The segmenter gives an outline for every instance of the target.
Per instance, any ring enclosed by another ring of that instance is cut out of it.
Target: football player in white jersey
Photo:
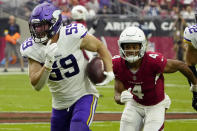
[[[197,64],[197,25],[191,25],[193,26],[187,27],[185,28],[184,35],[184,44],[185,42],[187,46],[186,51],[186,62],[196,77],[197,79],[197,73],[195,65]],[[192,86],[194,87],[189,89],[193,92],[192,104],[192,106],[196,111],[197,109],[197,87]],[[196,14],[196,18],[197,20],[197,16]]]
[[[109,52],[104,44],[93,36],[88,34],[86,28],[81,24],[71,24],[66,26],[62,26],[62,22],[61,13],[55,6],[46,2],[36,6],[32,12],[29,22],[31,37],[26,40],[21,46],[21,51],[22,55],[28,58],[28,67],[30,80],[35,90],[40,91],[47,82],[52,96],[52,108],[51,127],[51,131],[90,131],[89,127],[93,119],[94,114],[97,103],[98,95],[99,97],[97,90],[89,80],[85,71],[88,60],[86,60],[81,50],[84,49],[92,51],[97,52],[104,62],[106,78],[100,85],[104,85],[113,80],[114,76],[112,69],[112,61],[111,56]]]

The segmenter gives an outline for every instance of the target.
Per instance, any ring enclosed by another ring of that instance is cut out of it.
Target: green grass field
[[[29,82],[29,79],[27,75],[0,75],[0,112],[11,112],[34,111],[44,111],[51,112],[51,95],[48,88],[46,86],[42,91],[38,92],[33,90]],[[165,88],[166,92],[170,97],[172,102],[171,107],[167,112],[195,112],[191,106],[191,102],[192,94],[189,90],[189,87],[186,79],[179,73],[175,73],[173,74],[169,74],[165,75]],[[97,108],[96,112],[106,112],[104,111],[113,112],[122,112],[124,106],[118,105],[114,102],[113,97],[114,92],[113,88],[108,88],[104,87],[98,87],[99,92],[104,96],[99,99]],[[0,131],[4,131],[9,130],[13,131],[17,130],[30,131],[45,131],[49,130],[50,126],[48,123],[42,124],[0,124]],[[195,125],[197,124],[197,120],[180,120],[176,121],[167,121],[165,124],[165,131],[171,131],[175,130],[180,131],[193,131],[197,130]],[[119,131],[119,122],[96,122],[92,124],[91,129],[94,131],[100,131],[104,129],[107,131]],[[112,82],[106,87],[113,87],[113,82]]]

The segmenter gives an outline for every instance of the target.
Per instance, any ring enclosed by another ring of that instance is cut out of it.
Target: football
[[[88,76],[91,82],[95,84],[100,83],[104,80],[106,76],[105,76],[103,72],[104,72],[104,65],[102,59],[98,57],[96,57],[92,59],[88,64],[86,70]]]

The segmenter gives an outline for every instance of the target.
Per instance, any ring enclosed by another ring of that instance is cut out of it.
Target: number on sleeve
[[[197,32],[197,26],[193,25],[195,26],[190,27],[189,30],[190,34],[194,33],[192,32]]]
[[[155,59],[157,59],[155,58],[160,55],[157,54],[149,54],[149,56]]]
[[[66,35],[71,35],[69,34],[76,33],[74,34],[78,33],[77,24],[71,24],[67,26],[66,25],[66,30],[65,31]]]
[[[143,99],[144,94],[142,92],[141,85],[135,85],[132,91],[132,93],[138,97],[139,99]]]
[[[24,50],[29,47],[33,45],[32,38],[30,38],[22,44],[22,49]]]

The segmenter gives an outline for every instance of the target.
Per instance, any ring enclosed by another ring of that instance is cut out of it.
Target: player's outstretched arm
[[[105,70],[104,74],[106,75],[106,79],[101,83],[98,85],[104,85],[108,83],[115,78],[114,77],[112,66],[112,58],[110,53],[105,45],[99,40],[94,36],[92,35],[87,34],[83,39],[81,44],[80,47],[82,49],[88,50],[90,51],[97,52],[103,61],[105,69]]]
[[[115,80],[114,95],[114,100],[115,100],[117,104],[123,105],[127,102],[132,100],[131,99],[133,98],[133,96],[130,91],[131,90],[127,90],[125,89],[123,84],[120,80],[116,79]]]
[[[40,91],[44,86],[46,83],[48,79],[50,74],[50,70],[49,70],[44,66],[43,66],[38,62],[34,60],[29,58],[28,60],[29,66],[28,64],[29,76],[30,80],[33,87],[36,91]]]
[[[115,78],[114,92],[114,99],[117,104],[123,105],[125,103],[121,103],[121,94],[125,89],[123,84],[120,80],[116,79]]]
[[[164,73],[173,73],[177,71],[180,71],[186,78],[187,76],[187,79],[191,81],[193,85],[197,85],[197,81],[194,75],[187,65],[183,62],[178,60],[175,60],[169,59],[168,58],[167,63],[164,69]]]
[[[55,43],[51,43],[51,41],[49,41],[46,46],[45,53],[46,57],[45,61],[44,66],[40,66],[42,65],[38,62],[33,60],[34,59],[29,59],[29,75],[31,82],[31,83],[36,91],[38,91],[42,89],[47,82],[48,79],[51,71],[52,70],[52,66],[55,60],[55,57],[54,57],[57,50],[57,44]]]

